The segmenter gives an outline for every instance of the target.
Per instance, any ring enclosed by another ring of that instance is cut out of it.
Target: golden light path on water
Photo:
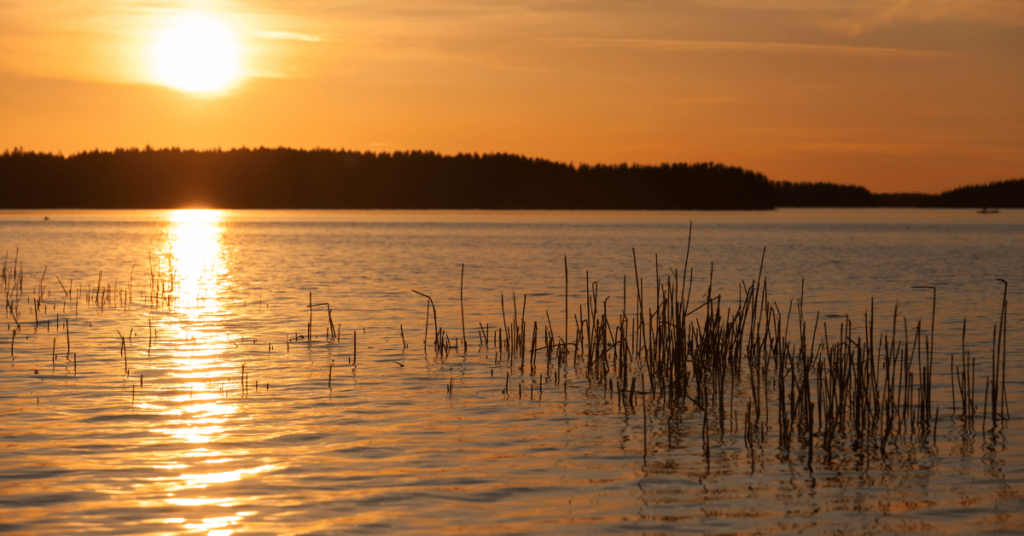
[[[206,446],[227,440],[235,432],[241,407],[226,397],[224,386],[229,383],[234,386],[240,376],[236,364],[225,358],[226,351],[235,344],[222,321],[226,311],[225,297],[228,293],[225,252],[222,246],[223,214],[216,210],[175,210],[169,214],[164,250],[159,257],[160,272],[166,276],[162,282],[170,291],[170,313],[158,327],[161,337],[179,343],[169,355],[167,377],[176,380],[172,392],[143,404],[141,409],[170,417],[154,433],[164,435],[166,441],[176,445],[188,445],[185,450],[176,452],[177,458],[152,466],[175,474],[150,479],[150,489],[166,494],[165,504],[177,507],[235,506],[238,498],[206,495],[201,492],[213,485],[234,482],[278,468],[273,464],[227,470],[221,468],[248,456],[248,451],[236,448],[229,452]],[[178,517],[160,520],[165,523],[179,525],[188,533],[205,532],[210,536],[229,536],[244,518],[258,512],[242,511],[233,515],[202,518],[200,522]]]

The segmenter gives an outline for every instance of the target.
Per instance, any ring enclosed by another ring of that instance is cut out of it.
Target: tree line
[[[914,193],[873,193],[861,186],[843,185],[822,182],[807,183],[774,182],[776,206],[785,207],[893,207],[926,208],[1024,208],[1024,178],[1019,178],[959,187],[936,194]]]
[[[980,206],[985,197],[991,207],[1024,206],[1024,180],[966,187],[934,196],[918,193],[896,198],[889,194],[874,194],[861,187],[830,184],[774,182],[757,172],[715,163],[644,165],[574,165],[504,153],[443,155],[429,151],[363,152],[346,150],[269,148],[196,151],[176,149],[145,149],[94,150],[69,156],[12,150],[0,154],[0,208],[175,208],[185,206],[207,206],[223,208],[318,209],[631,209],[660,210],[761,210],[784,206]]]

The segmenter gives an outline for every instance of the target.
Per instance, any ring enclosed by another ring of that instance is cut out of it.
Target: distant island
[[[797,183],[772,181],[760,173],[715,163],[644,165],[574,165],[503,153],[446,155],[421,151],[381,153],[339,150],[271,148],[196,151],[173,148],[156,150],[149,148],[83,152],[69,156],[12,150],[0,154],[0,208],[176,208],[186,206],[208,206],[222,208],[309,209],[595,209],[684,210],[765,210],[781,207],[885,207],[1024,208],[1024,178],[956,188],[939,194],[876,194],[863,187],[825,183]]]

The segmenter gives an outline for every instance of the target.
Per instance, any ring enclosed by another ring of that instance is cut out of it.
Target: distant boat
[[[977,212],[980,214],[995,214],[999,213],[999,209],[988,209],[987,204],[987,198],[983,198],[983,208]]]

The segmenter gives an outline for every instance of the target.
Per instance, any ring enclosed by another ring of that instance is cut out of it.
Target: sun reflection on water
[[[158,254],[160,286],[166,313],[157,327],[167,353],[164,357],[165,373],[175,386],[162,399],[140,407],[162,414],[168,418],[151,431],[182,447],[173,457],[152,465],[167,475],[150,479],[149,485],[166,495],[164,503],[179,507],[233,506],[242,499],[217,490],[217,485],[230,484],[280,467],[262,460],[245,467],[249,453],[245,448],[220,449],[216,445],[230,442],[247,421],[242,407],[234,401],[241,376],[238,363],[231,359],[230,351],[237,346],[224,321],[230,312],[227,302],[230,286],[226,271],[229,260],[222,243],[224,213],[216,210],[178,210],[169,213],[163,250]],[[256,512],[240,512],[236,515],[209,517],[197,510],[194,517],[169,520],[190,532],[201,531],[213,536],[227,536],[237,530],[244,517]]]
[[[167,259],[175,276],[176,300],[178,312],[195,316],[202,314],[215,314],[220,311],[225,281],[225,269],[221,239],[223,231],[223,215],[222,211],[203,209],[171,211],[167,233]]]

